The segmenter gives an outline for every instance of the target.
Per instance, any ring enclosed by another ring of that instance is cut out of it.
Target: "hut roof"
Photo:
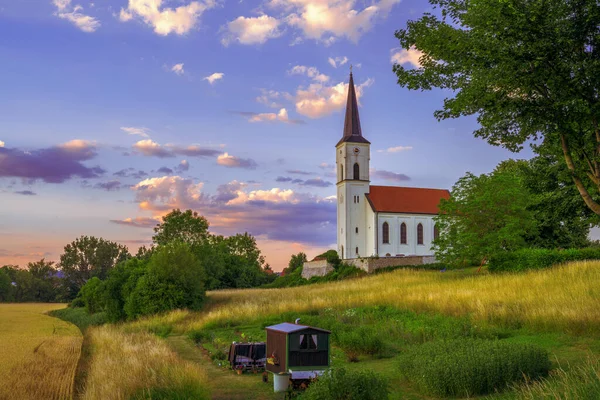
[[[265,328],[267,329],[287,333],[291,333],[307,329],[312,329],[326,333],[330,334],[332,332],[322,329],[304,325],[294,324],[285,322],[271,326]]]

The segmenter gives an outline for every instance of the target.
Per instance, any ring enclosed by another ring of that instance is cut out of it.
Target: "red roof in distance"
[[[430,214],[439,214],[438,206],[441,199],[450,199],[450,194],[448,190],[405,187],[383,186],[370,186],[370,192],[366,195],[374,211],[378,212],[401,213]]]

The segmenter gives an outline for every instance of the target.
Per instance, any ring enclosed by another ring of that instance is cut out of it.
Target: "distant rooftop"
[[[299,331],[306,329],[313,329],[328,333],[332,333],[326,330],[309,326],[304,325],[294,324],[285,322],[275,325],[266,327],[266,329],[273,330],[286,333],[291,333]]]

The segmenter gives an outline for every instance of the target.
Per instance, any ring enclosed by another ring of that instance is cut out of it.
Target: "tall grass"
[[[488,274],[462,276],[463,274],[401,270],[356,280],[319,285],[280,289],[261,289],[217,291],[208,293],[209,300],[216,306],[204,313],[192,314],[180,319],[181,329],[195,330],[212,325],[224,326],[250,323],[270,315],[277,315],[292,311],[305,312],[331,307],[342,309],[364,306],[387,305],[419,312],[437,312],[451,316],[469,315],[474,319],[512,328],[526,327],[539,330],[562,331],[575,334],[600,332],[600,311],[597,306],[600,295],[600,262],[584,261],[550,269],[519,274],[494,275]],[[132,324],[141,327],[153,323],[151,318]]]
[[[138,399],[209,399],[205,373],[195,364],[182,360],[165,343],[150,333],[128,333],[110,325],[87,330],[90,336],[93,356],[85,384],[83,400]]]

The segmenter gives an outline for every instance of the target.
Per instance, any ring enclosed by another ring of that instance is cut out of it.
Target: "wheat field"
[[[0,365],[0,373],[3,378],[0,382],[0,399],[42,399],[55,400],[72,398],[74,377],[81,350],[82,336],[78,328],[64,321],[45,315],[49,311],[65,307],[65,304],[43,304],[28,303],[24,304],[0,304]]]

